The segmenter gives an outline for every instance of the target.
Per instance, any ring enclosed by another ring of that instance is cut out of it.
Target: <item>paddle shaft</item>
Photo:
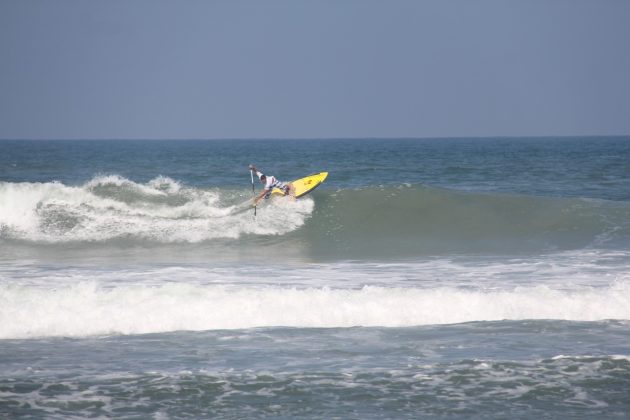
[[[253,171],[254,170],[250,169],[251,180],[252,186],[252,191],[255,199],[255,191],[254,176]],[[256,216],[257,208],[256,202],[254,205],[254,216]]]

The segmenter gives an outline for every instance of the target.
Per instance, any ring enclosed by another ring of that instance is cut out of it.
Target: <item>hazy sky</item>
[[[0,138],[283,138],[483,136],[630,134],[630,0],[446,0],[422,1],[375,0],[181,1],[137,0],[85,1],[0,0]]]

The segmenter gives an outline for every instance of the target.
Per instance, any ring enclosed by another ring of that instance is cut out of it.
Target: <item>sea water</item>
[[[63,418],[107,417],[146,418],[419,418],[630,417],[630,137],[586,138],[149,141],[0,141],[0,417]],[[327,170],[327,181],[303,199],[270,198],[253,210],[249,163],[284,181]]]

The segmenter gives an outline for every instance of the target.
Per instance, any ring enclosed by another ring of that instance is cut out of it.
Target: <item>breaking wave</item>
[[[368,286],[359,289],[315,288],[235,286],[170,283],[152,287],[135,284],[104,287],[93,280],[51,289],[25,285],[0,285],[0,339],[48,336],[73,336],[153,333],[184,330],[191,331],[264,327],[337,327],[374,326],[397,327],[482,321],[534,319],[556,319],[578,321],[592,321],[610,319],[630,320],[630,286],[624,281],[604,287],[569,290],[558,290],[542,285],[502,290],[465,289],[450,287],[441,287],[433,289]]]
[[[282,235],[303,225],[313,208],[312,200],[302,200],[294,202],[287,200],[270,200],[274,211],[260,212],[256,219],[252,218],[251,196],[242,191],[193,188],[184,186],[172,179],[160,176],[145,184],[137,183],[116,175],[97,177],[80,186],[68,186],[58,182],[38,183],[14,183],[0,182],[0,238],[17,239],[22,241],[55,243],[75,241],[100,242],[116,239],[146,240],[161,243],[195,243],[221,238],[237,238],[245,234],[272,235]]]
[[[138,183],[116,175],[96,177],[83,185],[69,186],[58,182],[38,183],[16,183],[0,182],[0,239],[29,244],[106,243],[114,241],[118,243],[199,244],[212,247],[222,240],[232,240],[226,248],[230,252],[241,252],[248,247],[255,252],[262,245],[284,252],[289,249],[318,258],[383,258],[452,253],[496,253],[541,252],[590,248],[630,248],[630,203],[590,199],[465,192],[410,185],[353,189],[319,189],[310,196],[296,201],[279,198],[264,201],[254,218],[249,189],[203,188],[188,187],[168,177],[158,177],[146,183]],[[257,241],[248,241],[253,235]]]

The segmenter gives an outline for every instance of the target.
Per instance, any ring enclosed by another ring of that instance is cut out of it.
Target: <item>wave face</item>
[[[291,252],[312,258],[385,258],[448,253],[504,253],[539,252],[588,248],[628,248],[630,244],[630,203],[578,198],[537,197],[502,194],[459,192],[422,186],[376,187],[355,189],[319,190],[309,197],[295,201],[279,198],[268,200],[260,206],[255,219],[250,204],[251,192],[243,190],[189,188],[170,178],[158,177],[144,184],[134,182],[119,176],[98,176],[81,186],[68,186],[58,182],[42,183],[0,183],[0,238],[25,244],[115,243],[119,246],[127,243],[164,244],[197,244],[208,247],[218,246],[225,240],[239,240],[224,247],[224,251],[236,253],[264,248],[280,252]]]
[[[630,244],[630,203],[578,198],[537,197],[507,194],[473,193],[407,185],[396,188],[369,188],[354,190],[340,190],[333,194],[317,196],[317,207],[313,219],[305,228],[310,236],[318,238],[321,251],[326,248],[356,256],[399,255],[488,252],[492,253],[533,252],[593,248],[627,248]]]

